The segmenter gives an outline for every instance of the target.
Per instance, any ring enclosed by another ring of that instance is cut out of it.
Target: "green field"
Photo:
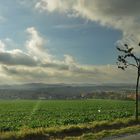
[[[63,101],[55,100],[51,101],[45,100],[26,101],[22,100],[17,100],[13,101],[0,101],[0,131],[12,131],[19,130],[24,127],[32,128],[43,127],[50,127],[75,124],[86,123],[95,121],[106,120],[113,120],[117,118],[126,118],[134,115],[135,103],[134,101],[126,101],[104,100],[69,100]]]

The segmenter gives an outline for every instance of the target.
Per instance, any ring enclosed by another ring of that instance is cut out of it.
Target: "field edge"
[[[109,121],[93,122],[87,124],[73,125],[64,126],[47,128],[37,128],[33,129],[26,127],[22,128],[20,131],[6,132],[1,132],[0,135],[0,139],[3,140],[35,140],[39,139],[43,140],[62,139],[70,139],[68,138],[74,139],[78,139],[78,138],[82,139],[86,139],[86,137],[94,137],[94,139],[96,139],[114,135],[119,134],[127,133],[136,132],[136,130],[139,130],[140,132],[140,120],[138,121],[132,118],[127,118],[129,119],[117,119],[113,121]],[[133,129],[130,129],[131,127]],[[128,127],[129,129],[127,129]],[[130,130],[132,131],[129,131]]]

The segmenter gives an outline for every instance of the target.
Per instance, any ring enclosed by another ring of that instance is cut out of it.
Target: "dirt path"
[[[134,134],[136,135],[131,135],[118,138],[115,138],[111,140],[140,140],[140,134]]]

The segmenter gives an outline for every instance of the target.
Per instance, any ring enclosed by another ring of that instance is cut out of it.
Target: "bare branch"
[[[140,70],[140,58],[136,57],[134,53],[132,53],[132,50],[135,49],[131,47],[130,49],[127,44],[124,44],[124,47],[126,48],[122,49],[119,47],[117,47],[117,50],[121,52],[122,54],[123,52],[123,55],[119,55],[117,60],[118,60],[117,64],[119,69],[120,67],[123,71],[124,70],[129,66],[132,66],[137,68],[137,77],[136,92],[136,102],[135,113],[136,111],[135,116],[135,117],[138,122],[138,96],[139,90],[138,92],[139,86]],[[136,64],[132,63],[130,60],[130,63],[127,59],[127,58],[131,58],[135,60]],[[140,43],[137,45],[140,46]]]
[[[127,63],[126,59],[129,57],[132,57],[136,63],[137,64],[132,65],[134,66],[134,65],[138,67],[140,64],[140,59],[135,56],[133,52],[132,54],[132,50],[135,49],[133,47],[129,48],[130,47],[126,44],[124,44],[124,47],[126,48],[123,49],[118,46],[117,45],[117,50],[125,54],[120,57],[119,55],[118,61],[123,63],[126,64]],[[140,46],[140,43],[139,44]],[[128,66],[129,66],[129,65],[128,64]]]
[[[134,64],[129,63],[131,64],[129,64],[128,62],[127,66],[133,66],[137,68],[138,68],[138,66]]]

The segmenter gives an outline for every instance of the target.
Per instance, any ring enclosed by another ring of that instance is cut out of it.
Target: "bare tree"
[[[136,56],[136,55],[133,51],[134,48],[133,47],[129,47],[129,45],[128,44],[124,44],[121,46],[117,46],[117,50],[122,53],[121,54],[121,55],[118,56],[118,63],[117,61],[118,68],[122,68],[120,69],[124,70],[129,66],[135,67],[137,71],[137,76],[136,91],[136,100],[135,113],[135,117],[138,122],[138,99],[139,101],[138,96],[139,83],[140,75],[140,58]],[[137,45],[140,46],[140,43]]]

